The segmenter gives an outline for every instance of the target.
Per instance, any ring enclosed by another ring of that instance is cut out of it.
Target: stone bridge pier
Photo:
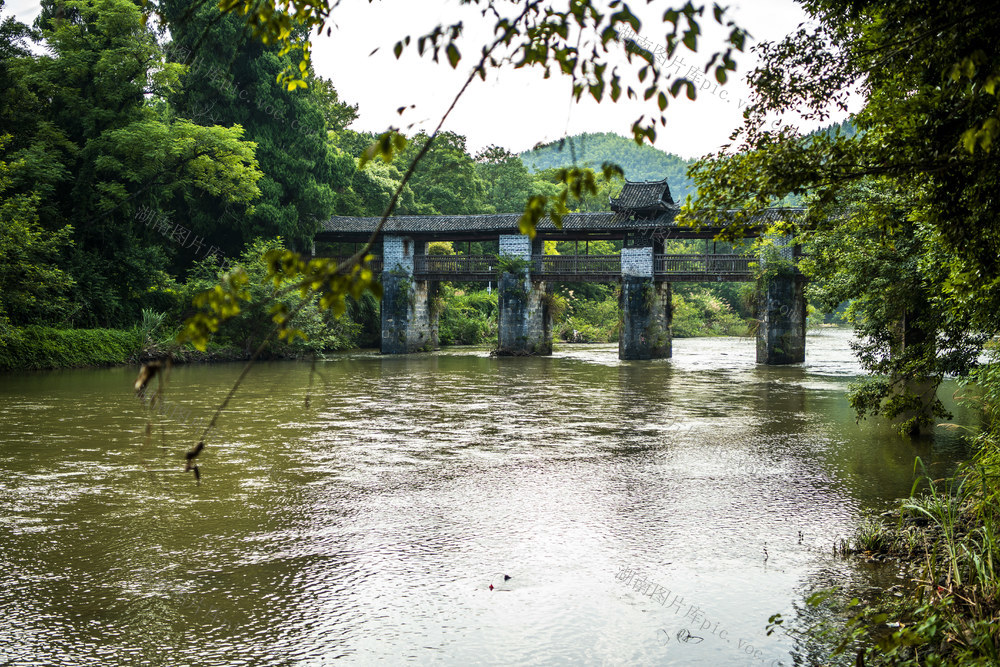
[[[381,315],[382,330],[381,349],[382,354],[401,354],[432,350],[438,347],[438,313],[433,310],[436,283],[424,280],[414,280],[414,260],[416,256],[425,254],[426,242],[415,242],[412,237],[385,235],[383,239],[383,259]]]
[[[497,354],[503,356],[548,355],[552,354],[552,318],[546,282],[532,278],[532,254],[543,255],[543,241],[538,239],[533,243],[526,235],[500,235],[499,240],[499,253],[502,270],[498,286],[498,341]]]
[[[672,311],[670,282],[654,280],[654,247],[622,248],[621,255],[622,284],[619,309],[621,320],[619,347],[619,358],[623,360],[645,360],[672,357]]]
[[[807,309],[804,292],[806,280],[794,265],[793,260],[799,248],[788,245],[780,248],[777,257],[760,259],[764,268],[774,268],[768,274],[760,296],[760,320],[757,335],[757,363],[769,365],[785,365],[805,362],[805,354]]]

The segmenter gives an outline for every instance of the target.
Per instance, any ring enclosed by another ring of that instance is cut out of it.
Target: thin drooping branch
[[[301,301],[284,321],[273,326],[258,346],[253,354],[247,362],[234,384],[214,413],[210,421],[207,425],[199,441],[199,446],[204,447],[204,441],[215,426],[219,417],[228,405],[250,370],[253,364],[263,351],[274,334],[278,332],[283,325],[291,321],[312,299],[315,294],[314,290],[304,297]]]
[[[346,270],[358,262],[365,256],[374,244],[388,219],[392,214],[405,187],[415,171],[417,165],[429,150],[432,144],[439,134],[447,119],[478,73],[484,69],[491,55],[500,44],[505,43],[520,22],[525,19],[531,10],[541,4],[541,0],[536,0],[527,4],[522,12],[488,48],[484,49],[477,65],[473,67],[464,83],[441,118],[438,124],[411,163],[392,196],[378,224],[363,247],[337,267],[338,271]]]
[[[476,76],[486,65],[493,51],[508,39],[516,27],[541,0],[528,3],[523,11],[508,27],[483,53],[478,63],[473,69],[443,115],[434,131],[411,162],[408,169],[389,202],[378,224],[363,248],[336,267],[335,272],[345,271],[360,261],[373,246],[386,222],[393,212],[404,188],[414,172],[419,161],[425,156],[434,140],[439,134],[449,116]],[[215,411],[197,444],[186,455],[187,467],[192,468],[192,462],[204,448],[206,439],[216,425],[219,417],[226,408],[244,381],[253,365],[271,339],[283,326],[287,326],[313,298],[317,292],[311,288],[307,294],[290,314],[280,322],[275,324],[259,345],[244,367],[226,396]],[[196,466],[194,466],[196,477],[200,476]]]

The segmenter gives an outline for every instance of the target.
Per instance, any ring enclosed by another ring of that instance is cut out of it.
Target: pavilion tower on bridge
[[[680,227],[674,222],[679,211],[665,182],[627,182],[618,197],[611,199],[611,212],[567,214],[558,229],[548,217],[539,222],[534,240],[518,232],[520,213],[483,215],[397,216],[388,219],[381,233],[381,261],[373,262],[373,270],[382,272],[382,353],[401,354],[435,349],[438,343],[434,293],[438,280],[495,282],[499,287],[498,353],[508,355],[551,354],[552,332],[548,293],[553,282],[617,281],[621,283],[619,355],[621,359],[650,359],[671,357],[671,284],[675,282],[753,281],[750,263],[767,260],[739,254],[715,254],[707,249],[720,230],[720,226]],[[778,249],[783,267],[771,273],[763,288],[757,342],[757,363],[788,364],[804,362],[806,314],[803,277],[793,267],[799,248],[787,245]],[[335,217],[324,223],[316,241],[365,243],[379,223],[378,217]],[[618,255],[544,255],[544,241],[621,240],[622,248]],[[496,255],[427,255],[427,244],[434,241],[470,242],[495,241],[500,249]],[[770,223],[801,216],[802,209],[772,208],[751,219],[751,237],[763,234]],[[667,240],[704,239],[706,251],[701,254],[666,254]]]

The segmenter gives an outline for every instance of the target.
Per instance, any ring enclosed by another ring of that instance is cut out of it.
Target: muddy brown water
[[[130,392],[135,368],[0,375],[0,665],[658,664],[695,665],[808,665],[824,656],[825,646],[809,634],[766,633],[768,617],[777,612],[802,629],[811,620],[805,597],[829,585],[873,586],[872,572],[830,552],[866,511],[883,509],[910,490],[916,456],[943,475],[967,454],[954,432],[938,429],[932,438],[906,442],[882,424],[856,424],[843,392],[858,373],[844,330],[810,334],[804,366],[757,367],[752,339],[675,339],[673,360],[622,363],[614,346],[565,346],[549,358],[491,358],[486,350],[461,348],[399,358],[352,352],[318,364],[311,388],[308,363],[264,363],[254,369],[201,456],[202,484],[183,472],[183,455],[240,370],[240,365],[175,366],[151,442],[145,442],[146,407]]]

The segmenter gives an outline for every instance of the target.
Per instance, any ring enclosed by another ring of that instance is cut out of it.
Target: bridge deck
[[[669,282],[748,281],[753,279],[750,263],[757,261],[752,256],[731,254],[688,254],[684,255],[658,254],[654,256],[654,277]],[[546,280],[590,282],[607,282],[621,280],[621,263],[619,255],[534,255],[531,261],[530,273],[533,278]],[[460,255],[428,255],[414,257],[414,278],[421,280],[438,280],[488,282],[498,280],[498,258],[493,255],[476,256]],[[369,266],[376,273],[383,272],[383,260],[379,258],[372,261]],[[337,261],[345,261],[347,257],[336,257]]]

